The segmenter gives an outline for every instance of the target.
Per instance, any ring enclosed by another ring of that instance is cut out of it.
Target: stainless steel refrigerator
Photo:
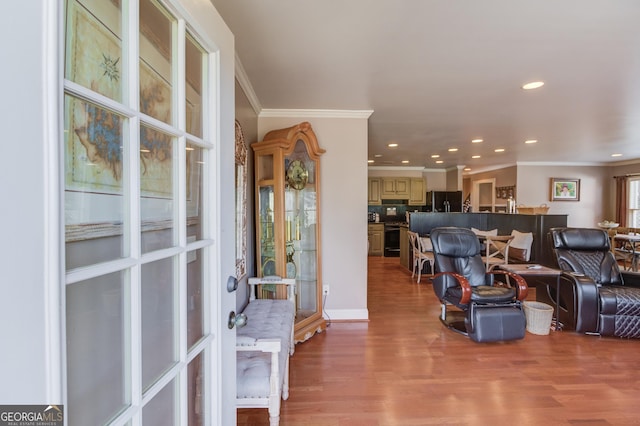
[[[462,191],[430,191],[426,193],[427,203],[427,211],[440,212],[462,212],[463,204]]]

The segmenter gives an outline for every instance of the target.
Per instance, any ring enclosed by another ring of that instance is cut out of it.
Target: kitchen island
[[[533,241],[531,252],[530,262],[555,268],[556,263],[551,242],[548,237],[548,232],[550,228],[567,226],[567,214],[533,214],[481,213],[468,213],[414,212],[410,214],[409,230],[416,232],[421,235],[428,235],[434,227],[452,226],[485,230],[498,229],[498,235],[510,235],[512,230],[523,232],[531,232],[533,236]]]

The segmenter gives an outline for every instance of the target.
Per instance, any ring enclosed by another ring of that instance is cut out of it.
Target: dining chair
[[[485,242],[485,255],[481,257],[485,264],[486,272],[490,271],[497,266],[508,264],[509,258],[509,248],[514,238],[514,235],[507,235],[499,236],[501,235],[491,236],[487,235],[482,237]]]
[[[425,263],[429,263],[430,268],[432,275],[434,271],[433,267],[434,257],[432,250],[427,247],[427,244],[424,239],[419,236],[419,234],[413,231],[408,231],[409,240],[411,245],[413,257],[412,274],[412,279],[417,274],[417,283],[420,283],[422,271]]]
[[[640,256],[640,237],[636,236],[636,232],[630,231],[630,233],[618,233],[611,238],[611,243],[614,245],[613,250],[615,259],[622,262],[624,270],[638,272],[638,259]]]

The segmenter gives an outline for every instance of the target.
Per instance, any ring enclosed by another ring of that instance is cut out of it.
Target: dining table
[[[640,235],[636,234],[621,234],[613,235],[615,251],[629,258],[630,260],[630,264],[629,269],[635,272],[638,272],[638,259],[640,256]],[[616,242],[620,242],[620,245],[616,244]]]

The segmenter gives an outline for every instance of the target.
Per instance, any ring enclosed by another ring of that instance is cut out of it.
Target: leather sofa
[[[554,305],[559,296],[560,320],[566,328],[583,333],[632,338],[640,338],[640,273],[621,271],[611,249],[609,235],[605,230],[586,228],[565,228],[551,228],[550,233],[558,266],[562,271],[559,295],[556,294],[554,286],[549,285],[538,300],[547,301]]]

